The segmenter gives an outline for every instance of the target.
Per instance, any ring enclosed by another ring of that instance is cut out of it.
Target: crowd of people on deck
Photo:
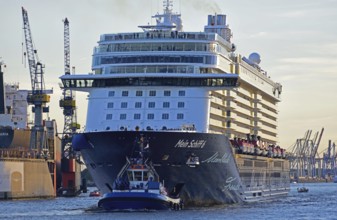
[[[235,138],[230,140],[231,144],[235,148],[237,153],[242,154],[247,154],[252,155],[263,156],[273,158],[286,158],[286,150],[277,145],[266,142],[261,140],[260,136],[251,135],[247,134],[247,138],[245,139],[235,137]]]

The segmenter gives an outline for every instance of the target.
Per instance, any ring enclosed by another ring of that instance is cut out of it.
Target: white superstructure
[[[146,25],[140,26],[144,32],[107,34],[101,35],[98,46],[94,48],[92,67],[93,74],[62,76],[63,85],[74,90],[89,92],[86,131],[123,130],[180,130],[219,133],[223,133],[231,138],[236,137],[245,138],[247,134],[261,136],[261,140],[271,143],[277,143],[277,104],[280,100],[281,85],[272,81],[259,65],[260,58],[258,54],[253,54],[247,59],[235,54],[235,46],[231,41],[232,33],[226,22],[226,15],[209,15],[207,24],[203,32],[184,32],[180,14],[173,13],[169,1],[167,0],[164,13],[153,16],[156,20],[156,25]],[[239,77],[239,87],[233,90]]]

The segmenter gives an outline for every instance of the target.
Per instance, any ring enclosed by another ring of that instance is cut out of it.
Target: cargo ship
[[[60,77],[65,88],[88,93],[88,105],[85,131],[74,136],[72,145],[74,149],[80,151],[84,161],[99,190],[103,193],[111,192],[118,174],[131,154],[136,148],[141,154],[146,153],[167,190],[171,191],[177,183],[184,184],[181,196],[186,206],[205,206],[217,204],[258,201],[287,195],[290,189],[289,166],[285,150],[278,146],[277,127],[278,112],[277,108],[282,90],[282,84],[273,81],[260,65],[260,54],[252,53],[248,58],[236,53],[236,47],[232,42],[232,33],[226,21],[226,15],[222,14],[209,15],[204,31],[188,32],[183,31],[181,15],[173,12],[171,1],[167,0],[164,4],[163,13],[154,14],[155,24],[140,25],[141,32],[102,34],[94,50],[91,73],[85,74],[64,75]]]
[[[29,124],[29,115],[27,99],[28,91],[19,89],[19,83],[5,84],[2,70],[4,66],[2,62],[0,64],[0,199],[19,199],[42,198],[51,198],[56,196],[56,188],[60,187],[60,166],[61,142],[57,135],[56,124],[55,120],[44,120],[44,126],[48,145],[48,149],[30,149],[31,131]]]

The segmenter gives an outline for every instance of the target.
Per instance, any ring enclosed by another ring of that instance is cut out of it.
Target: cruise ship
[[[126,158],[135,153],[148,157],[168,191],[173,191],[176,184],[183,183],[184,187],[180,195],[186,205],[203,206],[218,204],[257,201],[288,195],[289,189],[289,164],[285,151],[277,145],[277,124],[278,112],[277,108],[282,90],[281,84],[274,82],[260,66],[260,55],[254,52],[247,58],[236,53],[236,47],[232,42],[232,33],[226,21],[226,15],[221,14],[209,15],[203,31],[184,32],[180,13],[174,13],[171,1],[165,0],[163,13],[158,13],[152,17],[157,22],[153,25],[140,25],[141,32],[102,34],[94,50],[92,64],[92,74],[61,75],[62,87],[88,93],[88,105],[85,131],[74,136],[73,141],[73,148],[81,152],[84,161],[97,186],[103,194],[113,191],[115,179],[126,163]]]

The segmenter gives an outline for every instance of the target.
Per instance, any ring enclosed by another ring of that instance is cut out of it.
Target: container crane
[[[75,93],[71,89],[63,88],[63,96],[59,103],[60,107],[63,108],[64,122],[64,127],[62,137],[62,157],[61,161],[62,179],[62,188],[59,193],[60,196],[75,196],[79,194],[81,190],[80,181],[81,183],[81,172],[79,160],[79,152],[74,152],[71,144],[73,135],[80,126],[77,122],[76,111],[76,106]],[[65,75],[70,75],[70,39],[69,22],[67,18],[65,18],[64,22],[64,69]],[[85,192],[86,187],[84,187]]]
[[[33,43],[27,11],[22,7],[23,25],[24,32],[25,38],[26,50],[25,57],[27,54],[30,75],[31,83],[32,90],[28,92],[27,100],[28,104],[33,105],[32,111],[35,115],[34,125],[32,128],[30,143],[30,149],[43,154],[47,157],[48,150],[48,146],[46,136],[45,126],[43,124],[43,113],[48,113],[50,108],[46,106],[50,101],[50,94],[54,92],[51,90],[46,90],[44,82],[44,65],[40,62],[35,48]]]

